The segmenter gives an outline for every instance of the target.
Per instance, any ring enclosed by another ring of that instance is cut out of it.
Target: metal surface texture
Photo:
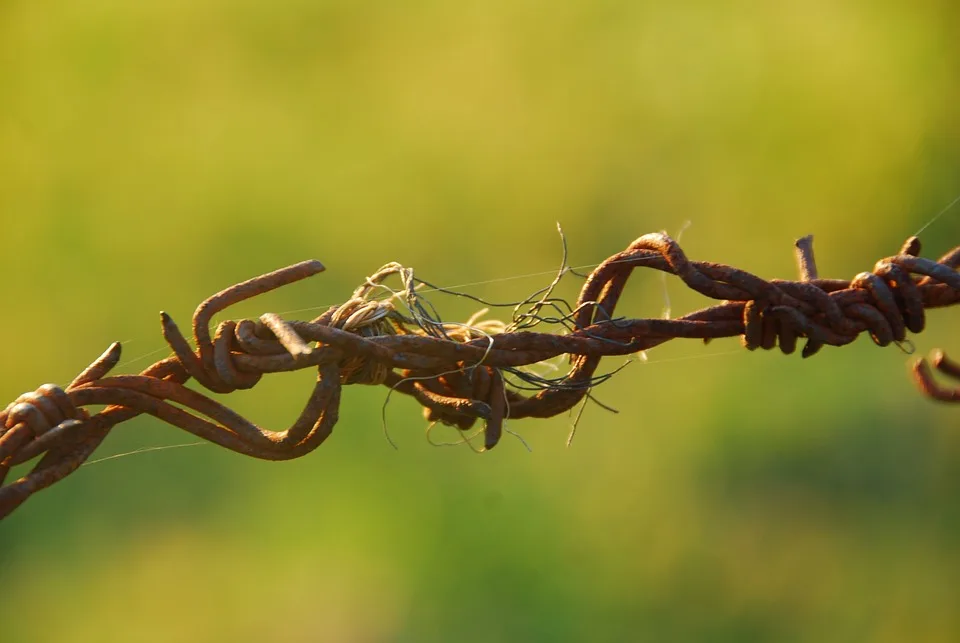
[[[303,456],[324,442],[337,422],[343,384],[379,384],[417,399],[427,420],[469,430],[482,419],[484,449],[496,446],[507,419],[556,416],[585,400],[593,387],[611,376],[596,373],[602,357],[638,353],[677,338],[709,339],[738,336],[747,350],[777,348],[789,355],[803,338],[802,357],[811,357],[825,345],[843,346],[866,332],[878,346],[907,342],[906,335],[924,330],[925,310],[960,303],[960,246],[936,261],[919,257],[920,242],[911,237],[896,255],[879,260],[873,269],[848,281],[818,278],[809,236],[796,242],[800,281],[766,280],[728,265],[688,260],[678,244],[664,233],[644,235],[589,273],[575,305],[552,296],[553,286],[570,269],[563,265],[552,285],[515,304],[511,323],[470,321],[461,324],[443,321],[420,293],[412,269],[388,263],[359,287],[348,301],[308,321],[290,321],[268,312],[256,320],[222,321],[211,337],[210,320],[229,306],[321,272],[323,264],[309,260],[249,280],[226,289],[201,302],[192,319],[195,350],[167,313],[161,313],[162,333],[174,353],[136,375],[108,375],[120,358],[121,344],[115,343],[64,388],[49,383],[17,398],[0,413],[0,515],[4,518],[33,494],[65,478],[85,462],[115,426],[144,412],[225,448],[257,458],[282,461]],[[287,431],[272,431],[255,425],[220,403],[183,385],[191,378],[219,395],[254,387],[265,374],[315,367],[318,378],[299,417]],[[615,309],[633,269],[643,267],[676,275],[691,289],[720,303],[674,319],[616,317]],[[960,380],[960,366],[937,350],[930,363],[920,358],[913,370],[920,391],[937,400],[960,403],[960,387],[937,383],[932,368],[939,370],[943,381]],[[562,355],[569,355],[569,369],[559,377],[545,378],[529,367]],[[21,478],[5,482],[12,467],[35,459],[37,463]],[[382,284],[388,277],[399,277],[404,287],[393,291]],[[84,409],[89,405],[108,405],[93,416]],[[542,325],[560,333],[529,330]]]

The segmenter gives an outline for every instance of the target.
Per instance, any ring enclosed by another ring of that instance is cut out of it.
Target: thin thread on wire
[[[960,202],[960,194],[958,194],[952,201],[935,215],[931,219],[911,236],[917,237],[950,210]]]
[[[463,292],[462,289],[494,284],[556,274],[556,270],[545,270],[535,272],[519,274],[486,280],[443,286],[438,286],[417,277],[418,282],[426,285],[418,294],[444,293],[473,300],[486,306],[495,307],[514,307],[522,304],[526,300],[519,300],[510,302],[494,303],[480,297]],[[286,317],[295,314],[326,310],[337,304],[331,303],[323,305],[284,310],[276,314]],[[123,362],[119,366],[130,365],[156,354],[167,351],[167,347],[161,347]],[[568,267],[565,272],[583,278],[588,276],[576,271],[596,268],[601,262]],[[582,305],[592,305],[597,302],[586,302]],[[572,310],[567,316],[574,315],[577,310]],[[561,303],[568,303],[564,300],[557,300]],[[629,263],[625,261],[611,263]]]
[[[84,462],[81,466],[85,467],[111,460],[153,452],[170,450],[196,446],[205,446],[211,444],[207,442],[191,442],[171,445],[167,445],[143,447],[129,451],[115,454]]]

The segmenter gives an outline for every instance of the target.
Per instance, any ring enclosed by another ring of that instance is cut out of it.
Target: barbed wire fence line
[[[174,353],[135,375],[108,375],[120,360],[121,346],[115,342],[65,388],[49,383],[19,397],[0,413],[0,518],[6,517],[30,496],[76,472],[115,426],[144,412],[226,449],[261,459],[286,460],[307,455],[329,436],[338,420],[342,386],[352,384],[382,385],[418,400],[428,421],[451,425],[463,432],[466,441],[481,433],[484,450],[497,446],[508,419],[553,417],[591,399],[591,390],[619,372],[597,373],[602,357],[634,354],[678,338],[710,339],[738,336],[747,350],[779,348],[784,354],[793,354],[802,338],[802,357],[811,357],[824,346],[844,346],[866,332],[876,344],[908,346],[907,331],[919,334],[925,327],[925,310],[960,304],[960,245],[936,261],[920,257],[920,241],[912,236],[898,252],[850,280],[819,278],[810,236],[795,242],[800,280],[766,280],[725,264],[688,260],[678,243],[662,232],[642,236],[588,273],[575,305],[553,294],[563,275],[577,271],[567,266],[566,255],[552,283],[522,301],[499,304],[419,280],[411,269],[391,262],[366,279],[344,304],[333,306],[311,321],[291,321],[269,312],[256,319],[222,321],[211,335],[211,319],[230,306],[324,271],[319,261],[305,261],[234,285],[201,302],[192,319],[193,348],[170,316],[161,312],[162,335]],[[285,431],[266,430],[203,394],[183,386],[191,378],[211,392],[222,394],[254,387],[265,374],[316,367],[317,380],[298,419]],[[616,317],[615,308],[635,268],[649,268],[678,276],[687,287],[720,303],[674,319]],[[940,385],[934,375],[960,380],[960,365],[936,350],[931,360],[917,359],[912,370],[921,392],[937,400],[960,403],[960,386]],[[443,320],[426,292],[466,296],[485,306],[512,308],[510,321],[483,319],[484,310],[461,324]],[[546,375],[538,365],[566,354],[570,367],[561,375]],[[35,460],[35,466],[21,478],[5,482],[12,467]],[[107,405],[93,415],[83,407]],[[399,289],[386,285],[391,278],[400,280]]]

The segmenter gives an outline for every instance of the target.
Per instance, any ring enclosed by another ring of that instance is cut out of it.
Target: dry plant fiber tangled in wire
[[[662,232],[642,236],[588,274],[575,305],[552,295],[556,285],[567,272],[565,244],[563,264],[551,284],[522,301],[504,304],[514,309],[510,322],[480,321],[480,314],[463,323],[446,322],[417,289],[421,284],[448,293],[415,277],[412,269],[391,262],[366,279],[347,301],[308,321],[287,320],[268,312],[256,320],[222,321],[211,335],[211,318],[232,305],[324,271],[319,261],[305,261],[234,285],[201,302],[192,319],[193,348],[171,317],[161,312],[161,329],[173,353],[136,375],[108,375],[120,359],[121,344],[115,343],[64,388],[49,383],[21,396],[0,413],[0,517],[5,517],[36,492],[62,480],[84,463],[115,426],[144,412],[237,453],[270,460],[287,460],[308,454],[328,437],[337,421],[342,386],[352,384],[381,385],[414,398],[423,406],[426,419],[469,432],[480,419],[484,449],[496,446],[509,419],[556,416],[589,399],[591,390],[614,374],[596,374],[602,357],[637,353],[677,338],[711,339],[738,335],[747,350],[778,348],[791,355],[803,339],[802,355],[809,358],[825,346],[844,346],[866,332],[877,345],[904,344],[907,334],[924,330],[927,310],[960,303],[960,246],[935,261],[920,257],[920,241],[912,236],[898,252],[850,280],[818,278],[810,236],[796,241],[800,280],[766,280],[728,265],[688,260],[678,243]],[[265,374],[315,367],[317,380],[298,419],[285,431],[268,431],[185,384],[191,378],[210,391],[221,394],[254,387]],[[615,308],[635,268],[649,268],[678,276],[688,287],[720,303],[674,319],[618,318]],[[924,394],[941,401],[960,402],[960,389],[938,384],[932,369],[960,381],[960,365],[936,351],[931,364],[921,358],[914,366],[915,379]],[[569,370],[558,377],[545,377],[536,365],[561,355],[569,356]],[[6,483],[11,467],[36,459],[28,474]],[[384,282],[399,277],[400,289],[391,289]],[[84,407],[107,405],[93,415]]]

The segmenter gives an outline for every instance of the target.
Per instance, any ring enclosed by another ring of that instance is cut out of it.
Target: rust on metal
[[[678,244],[664,233],[644,235],[589,273],[575,305],[553,296],[554,285],[570,270],[564,263],[553,282],[524,301],[502,305],[514,308],[512,322],[478,321],[483,311],[463,324],[444,321],[421,295],[412,270],[391,262],[366,279],[347,301],[308,321],[288,320],[269,312],[254,320],[222,321],[211,336],[211,318],[234,304],[324,271],[319,261],[306,261],[239,283],[204,300],[191,319],[195,350],[169,315],[161,312],[161,330],[173,354],[135,375],[108,375],[120,360],[121,346],[115,342],[65,388],[49,383],[19,397],[0,412],[0,518],[5,517],[36,492],[65,478],[86,461],[115,426],[144,413],[230,450],[261,459],[284,460],[306,455],[328,438],[337,421],[342,387],[349,384],[382,385],[418,400],[427,419],[468,431],[482,419],[484,450],[496,447],[508,420],[555,416],[592,397],[591,390],[613,374],[596,374],[602,357],[638,353],[677,338],[710,339],[739,336],[747,350],[778,348],[789,355],[803,339],[802,357],[810,357],[826,345],[843,346],[865,332],[880,346],[907,341],[907,334],[924,330],[927,309],[960,304],[960,246],[935,261],[920,257],[920,240],[910,237],[898,254],[881,260],[849,281],[819,278],[810,236],[795,242],[800,280],[766,280],[728,265],[689,260]],[[316,367],[317,380],[298,419],[287,430],[275,431],[260,427],[208,396],[184,386],[190,378],[216,394],[254,387],[265,374]],[[649,268],[678,276],[690,288],[720,303],[675,319],[628,319],[615,316],[615,308],[634,269]],[[960,365],[937,350],[930,360],[919,359],[912,368],[919,390],[933,399],[960,403],[960,390],[936,382],[934,371],[960,382]],[[566,372],[551,378],[544,374],[543,362],[564,355],[570,360]],[[11,467],[37,459],[31,471],[16,480],[5,482]],[[383,283],[391,276],[400,278],[403,287],[396,291]],[[92,416],[84,406],[107,405]]]
[[[938,349],[932,352],[929,363],[924,357],[916,361],[913,366],[913,373],[918,386],[925,394],[934,399],[946,402],[960,403],[960,363],[948,358],[944,352]],[[946,377],[952,378],[958,383],[952,388],[936,383],[930,363]]]

